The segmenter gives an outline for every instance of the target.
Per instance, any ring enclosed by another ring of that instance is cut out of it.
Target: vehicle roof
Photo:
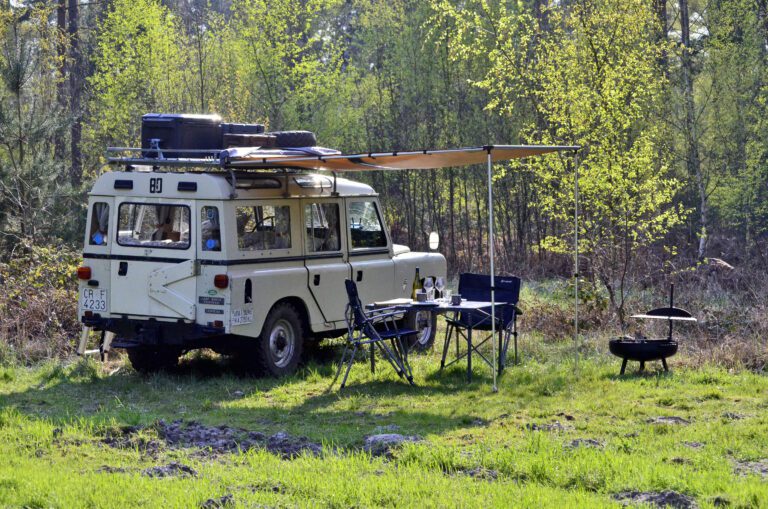
[[[231,175],[234,175],[237,186],[235,200],[274,198],[286,198],[286,180],[288,184],[288,197],[332,197],[334,190],[334,177],[326,175],[307,173],[275,172],[197,172],[121,171],[103,173],[95,182],[89,194],[93,196],[123,196],[180,199],[203,199],[226,200],[232,199]],[[335,186],[338,196],[376,196],[377,194],[370,185],[342,178],[336,178]],[[150,193],[150,179],[162,178],[162,192]]]

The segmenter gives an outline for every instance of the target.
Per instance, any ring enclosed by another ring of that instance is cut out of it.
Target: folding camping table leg
[[[445,363],[447,355],[447,351],[450,346],[450,340],[452,336],[453,330],[453,326],[449,324],[447,327],[445,336],[444,343],[441,360],[440,371],[445,367]],[[457,337],[457,343],[458,341],[458,335]]]
[[[514,364],[518,366],[518,334],[516,330],[513,332],[514,344]]]
[[[472,374],[472,334],[473,328],[468,326],[467,333],[467,343],[468,347],[467,356],[467,379],[468,383],[471,382]],[[458,345],[458,339],[457,342]]]
[[[375,352],[374,345],[372,342],[370,345],[370,359],[371,373],[375,373]]]

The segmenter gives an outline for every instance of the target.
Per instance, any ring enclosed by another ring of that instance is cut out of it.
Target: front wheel
[[[289,375],[294,373],[301,357],[305,332],[301,316],[293,305],[286,303],[282,303],[274,307],[267,316],[261,335],[258,339],[257,354],[255,359],[259,372],[266,375],[278,377]]]
[[[431,311],[427,310],[417,310],[407,314],[404,319],[405,328],[417,330],[417,333],[411,335],[406,338],[410,350],[420,353],[427,352],[432,348],[435,339],[437,315]]]

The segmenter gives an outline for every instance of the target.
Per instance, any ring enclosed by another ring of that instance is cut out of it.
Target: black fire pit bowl
[[[644,314],[635,315],[631,316],[638,319],[663,320],[668,321],[669,325],[668,337],[664,339],[654,339],[623,337],[610,340],[609,345],[610,352],[614,355],[623,359],[620,374],[624,374],[628,360],[638,361],[640,365],[640,372],[644,371],[646,361],[661,360],[664,370],[669,371],[666,358],[675,354],[678,349],[678,344],[673,338],[673,323],[678,321],[689,322],[696,322],[696,319],[688,311],[674,306],[674,283],[670,287],[669,306],[651,310]]]
[[[630,360],[640,362],[640,371],[644,370],[646,361],[661,360],[664,370],[668,372],[668,366],[665,359],[672,356],[678,351],[678,343],[673,340],[665,339],[657,340],[649,339],[617,338],[609,341],[609,349],[612,354],[623,359],[620,374],[624,375],[627,363]]]

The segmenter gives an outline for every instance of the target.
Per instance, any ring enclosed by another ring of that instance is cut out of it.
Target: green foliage
[[[140,116],[144,113],[160,110],[174,112],[181,112],[196,108],[183,83],[186,65],[181,48],[180,30],[177,17],[157,0],[117,0],[111,4],[100,27],[93,63],[95,71],[89,80],[93,93],[90,108],[91,114],[84,133],[91,153],[100,154],[107,145],[126,144],[136,147],[139,135]]]
[[[435,2],[456,28],[451,46],[454,58],[476,58],[474,33],[481,32],[479,47],[493,47],[488,54],[491,66],[485,77],[476,83],[492,95],[488,108],[510,116],[527,102],[533,106],[535,115],[523,129],[524,141],[531,143],[581,145],[575,168],[570,158],[538,158],[528,163],[534,172],[538,201],[533,205],[559,224],[558,232],[542,241],[545,248],[560,253],[573,252],[574,176],[578,170],[580,198],[580,251],[585,255],[591,274],[604,284],[623,326],[625,280],[640,248],[653,244],[681,222],[681,212],[672,203],[681,184],[668,174],[667,158],[659,151],[666,135],[656,122],[665,81],[657,62],[666,45],[653,40],[654,17],[649,5],[642,1],[593,0],[565,7],[550,6],[544,10],[548,31],[542,30],[542,18],[508,9],[503,2],[493,9],[487,2],[471,3],[478,10],[470,15],[468,6],[453,7],[446,2]],[[516,163],[512,168],[520,171],[526,167]]]
[[[67,217],[65,211],[73,203],[66,173],[62,176],[62,161],[56,158],[51,141],[59,136],[67,123],[59,104],[55,101],[57,81],[54,70],[60,61],[55,50],[60,40],[55,30],[48,25],[47,20],[50,10],[46,8],[35,8],[30,11],[25,21],[18,20],[13,11],[0,11],[0,133],[0,245],[10,250],[16,243],[31,239],[43,242],[64,237],[68,232],[66,226],[55,222],[54,217]]]
[[[189,372],[145,378],[125,368],[109,375],[93,363],[14,368],[11,378],[0,379],[0,505],[12,507],[31,505],[76,507],[153,506],[196,507],[229,493],[237,506],[420,507],[617,507],[617,492],[674,490],[692,497],[700,507],[714,506],[712,499],[727,500],[735,507],[760,507],[768,495],[768,486],[759,474],[743,473],[746,464],[768,458],[768,446],[764,438],[767,379],[759,374],[706,367],[693,371],[675,365],[670,375],[617,377],[618,364],[596,356],[580,361],[578,374],[558,356],[509,368],[499,380],[499,392],[491,392],[487,369],[477,369],[478,381],[467,386],[462,376],[438,371],[439,354],[414,357],[418,387],[404,387],[393,373],[353,370],[353,383],[343,393],[325,392],[334,372],[330,365],[319,366],[317,380],[295,376],[281,381],[235,377],[225,372],[201,377]],[[166,424],[180,418],[214,428],[224,426],[272,435],[280,431],[326,445],[321,456],[301,456],[288,460],[260,447],[244,452],[217,452],[183,443],[169,444],[158,430],[161,418]],[[395,448],[388,457],[372,457],[361,449],[364,439],[382,426],[397,426],[397,433],[422,436],[422,441]],[[142,471],[172,462],[188,465],[200,474],[194,478],[171,476],[160,479],[141,475]],[[690,424],[655,424],[650,421],[661,416],[685,417]],[[700,383],[703,378],[717,380],[717,387]],[[234,390],[244,391],[245,397],[232,397]],[[558,423],[553,429],[530,429]],[[722,398],[708,397],[716,390]]]

